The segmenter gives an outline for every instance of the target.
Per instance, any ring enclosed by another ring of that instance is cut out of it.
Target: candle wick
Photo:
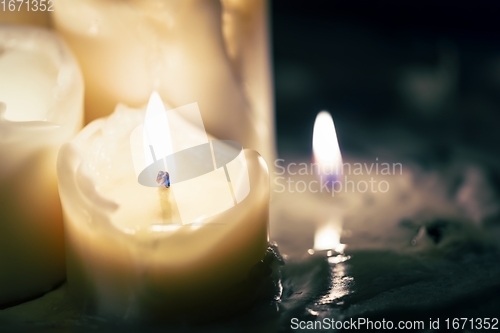
[[[169,188],[170,186],[170,180],[169,173],[165,171],[159,171],[157,176],[156,181],[160,186],[164,186],[165,188]]]

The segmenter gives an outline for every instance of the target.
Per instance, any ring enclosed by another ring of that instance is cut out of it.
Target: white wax
[[[76,133],[82,124],[83,108],[83,84],[81,74],[74,58],[56,34],[42,29],[0,26],[0,222],[0,306],[38,296],[65,280],[64,252],[62,215],[58,193],[55,165],[58,148]]]
[[[57,74],[57,69],[54,63],[46,54],[37,52],[32,50],[11,50],[7,49],[0,53],[0,102],[6,103],[6,111],[4,114],[4,118],[11,121],[22,121],[47,120],[47,114],[53,100],[54,88],[56,84]]]

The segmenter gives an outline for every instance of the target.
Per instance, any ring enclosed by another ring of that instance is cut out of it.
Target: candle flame
[[[144,138],[143,138],[145,157],[148,165],[167,156],[173,153],[170,130],[168,120],[163,103],[158,93],[155,90],[151,95],[148,104],[145,116],[144,125]]]
[[[332,178],[336,179],[338,175],[342,174],[342,158],[338,142],[335,128],[333,120],[330,114],[326,111],[321,111],[317,116],[314,124],[313,137],[313,146],[314,160],[317,165],[318,173],[320,176],[327,175]]]

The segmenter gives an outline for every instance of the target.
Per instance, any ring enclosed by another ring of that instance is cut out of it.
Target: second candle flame
[[[314,161],[317,165],[317,172],[319,177],[325,177],[330,181],[336,181],[342,173],[343,169],[342,158],[338,142],[334,122],[329,112],[321,111],[317,116],[314,124],[313,137],[313,147]]]

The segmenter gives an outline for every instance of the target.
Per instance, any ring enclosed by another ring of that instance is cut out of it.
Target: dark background
[[[342,151],[346,154],[369,154],[396,158],[426,156],[442,157],[452,155],[458,148],[484,152],[491,156],[496,155],[500,137],[498,129],[500,101],[500,1],[443,1],[359,0],[307,1],[273,0],[271,4],[272,40],[275,89],[276,123],[278,138],[278,151],[281,156],[310,156],[312,128],[316,114],[322,110],[328,110],[334,118]]]

